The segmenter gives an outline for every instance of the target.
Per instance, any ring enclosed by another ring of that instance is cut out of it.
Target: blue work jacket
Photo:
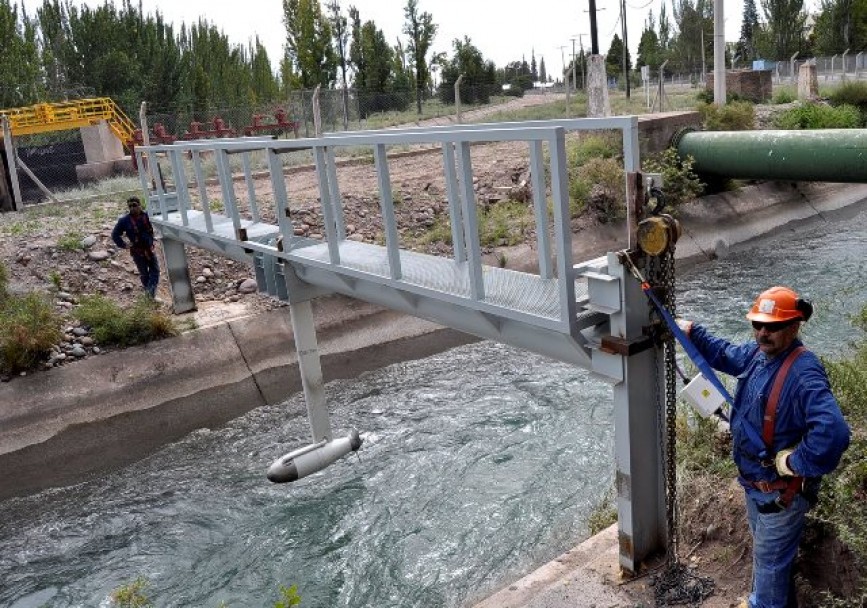
[[[850,430],[831,391],[826,372],[817,356],[807,350],[801,354],[789,370],[778,401],[772,447],[768,447],[764,466],[759,455],[765,446],[756,444],[761,437],[766,405],[777,373],[790,351],[803,344],[797,338],[787,350],[772,358],[766,356],[755,341],[737,345],[712,335],[702,326],[694,324],[688,337],[714,369],[736,377],[738,381],[731,414],[732,450],[735,463],[749,493],[758,500],[767,500],[760,491],[744,482],[774,481],[779,478],[774,465],[766,466],[778,451],[788,448],[795,449],[787,462],[798,475],[809,478],[819,478],[835,469],[850,440]],[[744,428],[750,424],[756,432],[751,433]]]
[[[147,212],[142,211],[138,217],[138,219],[134,219],[131,214],[127,214],[119,218],[112,232],[112,239],[117,246],[122,249],[130,248],[133,255],[145,255],[153,249],[154,243],[154,231]],[[129,245],[122,240],[124,235],[129,241]]]

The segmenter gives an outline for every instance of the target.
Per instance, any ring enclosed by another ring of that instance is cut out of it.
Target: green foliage
[[[124,308],[101,295],[83,297],[79,307],[74,311],[74,315],[85,325],[91,328],[95,339],[100,343],[108,345],[129,346],[176,335],[179,333],[171,318],[161,312],[156,304],[145,295],[141,296],[132,307]]]
[[[493,61],[486,61],[478,48],[474,46],[469,37],[465,36],[463,40],[457,39],[453,41],[454,56],[442,67],[442,81],[439,87],[439,97],[443,103],[450,104],[455,103],[455,93],[454,86],[459,76],[463,76],[460,87],[460,102],[466,104],[484,104],[489,102],[492,93],[500,91],[496,81],[496,69]]]
[[[148,608],[154,606],[145,593],[145,590],[150,583],[145,577],[138,577],[133,581],[115,589],[111,595],[112,604],[121,608]]]
[[[427,60],[427,55],[438,30],[438,25],[433,22],[432,14],[418,11],[418,0],[407,0],[404,10],[405,21],[402,32],[409,37],[407,48],[410,58],[410,62],[414,70],[417,107],[417,113],[421,114],[421,106],[423,94],[427,87],[430,76]]]
[[[843,128],[858,128],[861,124],[861,116],[859,110],[851,105],[844,105],[833,107],[818,103],[805,103],[789,110],[776,117],[775,126],[781,129],[820,129]]]
[[[82,250],[82,236],[77,230],[72,230],[64,233],[57,241],[57,247],[61,250],[70,252]]]
[[[832,105],[837,106],[843,106],[848,105],[856,107],[860,110],[862,117],[862,123],[867,123],[867,83],[859,81],[846,81],[830,93],[829,98]]]
[[[4,285],[4,292],[0,298],[0,372],[11,373],[32,369],[43,359],[53,346],[60,342],[62,337],[60,317],[55,311],[51,302],[42,294],[34,292],[24,295],[6,294]]]
[[[9,273],[4,263],[0,260],[0,304],[2,304],[2,301],[6,298],[8,294]]]
[[[479,214],[479,233],[480,243],[484,246],[510,246],[519,244],[525,240],[528,229],[534,225],[531,210],[526,204],[514,201],[501,201],[481,210]]]
[[[780,87],[775,93],[772,100],[773,103],[778,105],[791,103],[797,99],[797,92],[791,87]]]
[[[40,93],[38,86],[39,80],[39,53],[37,39],[37,31],[34,23],[25,16],[23,8],[19,8],[21,3],[0,0],[0,108],[28,105],[38,100]]]
[[[619,140],[612,134],[594,134],[577,138],[571,138],[566,141],[567,167],[569,179],[570,213],[573,218],[581,215],[591,204],[599,219],[603,222],[616,219],[624,215],[625,188],[622,167],[614,158],[619,150]]]
[[[274,608],[290,608],[299,605],[301,602],[301,598],[297,590],[296,584],[289,587],[282,585],[278,588],[282,597],[274,604]]]
[[[591,535],[595,535],[601,532],[613,524],[617,522],[618,515],[613,492],[609,492],[605,497],[602,503],[598,504],[588,516],[588,527]]]
[[[57,270],[52,270],[49,274],[49,280],[56,290],[61,290],[62,286],[62,279],[60,274]]]
[[[690,411],[679,409],[676,421],[677,455],[679,466],[688,473],[705,474],[725,478],[736,474],[736,468],[730,456],[731,438],[729,432],[720,430],[716,418],[703,418]]]
[[[702,116],[704,128],[709,131],[727,131],[750,130],[754,128],[755,120],[755,109],[752,103],[745,101],[735,101],[721,107],[715,104],[699,103],[697,109]]]
[[[667,206],[671,209],[688,202],[701,195],[705,187],[693,170],[694,161],[690,156],[682,161],[674,148],[669,148],[662,153],[649,157],[644,163],[644,171],[648,173],[660,173],[662,177],[663,191],[665,195]]]
[[[327,87],[336,81],[337,59],[331,41],[332,35],[331,26],[327,18],[323,16],[319,0],[283,0],[284,22],[287,34],[286,45],[287,59],[291,62],[294,73],[298,74],[298,85],[306,89],[315,88],[318,84]]]

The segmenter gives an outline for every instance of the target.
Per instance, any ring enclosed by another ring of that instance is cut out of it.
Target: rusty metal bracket
[[[618,354],[624,356],[631,356],[652,348],[655,342],[651,336],[644,336],[630,340],[611,335],[601,337],[600,350],[612,354]]]

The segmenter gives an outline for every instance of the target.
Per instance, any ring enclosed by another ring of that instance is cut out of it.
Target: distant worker
[[[821,477],[835,469],[849,444],[850,430],[831,391],[826,371],[815,354],[805,349],[798,336],[801,323],[809,320],[814,307],[789,288],[776,286],[761,293],[746,316],[752,323],[755,339],[739,346],[713,336],[703,326],[679,319],[678,324],[714,369],[739,378],[730,417],[733,459],[739,470],[738,480],[745,491],[746,510],[753,543],[753,572],[752,591],[741,607],[758,608],[787,608],[796,605],[793,566],[804,527],[806,513],[817,501]]]
[[[122,249],[129,249],[133,260],[137,266],[143,288],[151,298],[155,298],[157,288],[159,281],[160,270],[154,246],[154,231],[147,212],[142,209],[140,199],[136,197],[132,197],[127,200],[129,212],[118,220],[112,232],[112,239],[117,246]],[[124,240],[123,235],[127,237],[129,244]]]

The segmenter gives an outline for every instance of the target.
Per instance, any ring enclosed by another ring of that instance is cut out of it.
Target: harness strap
[[[804,346],[798,346],[789,353],[777,373],[772,388],[765,410],[762,437],[769,450],[773,450],[773,443],[775,428],[775,422],[779,399],[786,379],[793,364],[806,350]],[[800,476],[794,476],[787,479],[781,479],[774,482],[753,482],[754,487],[765,493],[777,490],[781,491],[778,501],[785,509],[789,506],[795,495],[803,489],[804,478]]]
[[[799,356],[807,350],[803,346],[799,346],[791,351],[782,364],[776,376],[766,407],[764,417],[762,437],[768,448],[772,448],[775,429],[775,421],[779,399],[784,384],[790,369]]]

